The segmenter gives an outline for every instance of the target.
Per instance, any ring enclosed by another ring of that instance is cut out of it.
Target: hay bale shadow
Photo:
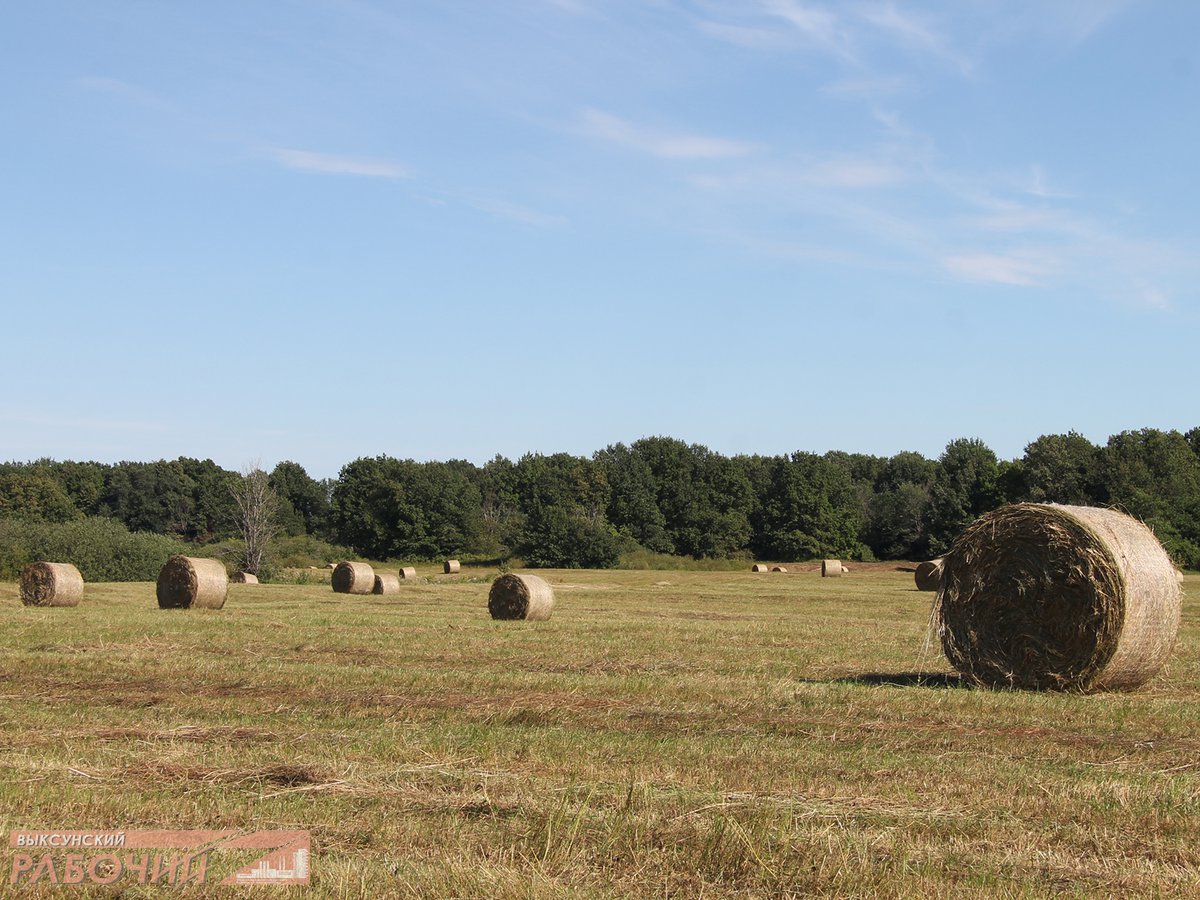
[[[831,679],[826,683],[859,684],[874,686],[921,687],[947,689],[957,688],[962,689],[972,689],[976,687],[957,673],[933,672],[905,672],[901,673],[867,673]]]

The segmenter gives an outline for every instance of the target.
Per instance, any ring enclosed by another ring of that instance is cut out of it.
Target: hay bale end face
[[[338,593],[357,594],[369,594],[373,592],[375,583],[375,574],[371,566],[366,563],[345,561],[338,564],[332,573],[331,582],[333,591]]]
[[[831,559],[827,559],[822,561],[821,573],[823,577],[839,577],[846,571],[839,560]]]
[[[933,560],[920,563],[917,567],[914,576],[916,587],[918,591],[937,591],[941,583],[943,558],[938,558]]]
[[[775,566],[770,568],[770,572],[787,573],[787,568],[782,566]]]
[[[765,573],[769,571],[769,567],[764,564],[754,564],[751,571],[755,573]]]
[[[1171,561],[1149,528],[1123,513],[1101,508],[1017,503],[989,513],[970,524],[943,559],[942,584],[935,601],[934,620],[947,658],[967,679],[986,685],[1035,689],[1092,691],[1130,689],[1141,686],[1163,668],[1175,643],[1181,616],[1182,595]]]
[[[459,573],[461,569],[461,563],[457,560],[447,560],[444,564],[444,574],[452,574]]]
[[[400,580],[399,576],[388,573],[383,573],[375,575],[372,593],[378,595],[399,593],[400,588]]]
[[[156,588],[157,599],[160,608],[194,608],[221,609],[227,597],[229,580],[223,563],[218,560],[177,555],[170,558],[160,570]]]
[[[545,580],[535,575],[504,574],[495,580],[489,592],[488,607],[492,619],[511,620],[542,621],[550,619],[555,602],[553,590]]]
[[[84,581],[80,572],[74,565],[68,563],[36,562],[25,567],[20,574],[20,595],[22,603],[27,606],[62,607],[74,607],[78,605],[83,595]]]
[[[417,577],[417,573],[415,567],[402,567],[399,571],[399,578],[402,580],[412,579]]]
[[[238,572],[233,575],[230,580],[232,583],[247,584],[259,584],[259,580],[255,574],[244,572]]]

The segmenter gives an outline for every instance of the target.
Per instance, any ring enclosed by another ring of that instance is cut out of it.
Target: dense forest
[[[943,552],[971,519],[1003,503],[1028,500],[1118,507],[1149,523],[1179,565],[1200,568],[1200,427],[1184,433],[1151,429],[1122,432],[1100,447],[1076,433],[1038,437],[1016,461],[1000,460],[980,439],[954,439],[936,460],[911,451],[885,457],[843,452],[727,456],[665,436],[606,447],[591,456],[529,454],[516,461],[498,456],[481,467],[465,461],[417,462],[384,456],[356,459],[333,480],[315,481],[298,463],[281,461],[268,475],[278,503],[277,524],[280,539],[308,537],[375,560],[415,560],[454,556],[504,560],[515,557],[532,567],[610,567],[635,551],[691,557],[802,560],[827,556],[854,560],[931,558]],[[197,548],[238,537],[239,527],[232,487],[245,476],[204,460],[182,458],[173,461],[102,463],[47,460],[0,464],[0,569],[21,561],[12,544],[38,527],[44,536],[71,525],[164,536]]]

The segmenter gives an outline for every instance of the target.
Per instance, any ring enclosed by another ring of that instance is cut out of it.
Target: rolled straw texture
[[[821,571],[822,577],[839,577],[843,574],[844,568],[839,560],[831,559],[822,560],[822,567]]]
[[[769,567],[764,564],[754,564],[751,571],[755,573],[765,573],[769,571]]]
[[[545,580],[535,575],[504,574],[495,580],[489,592],[488,607],[493,619],[540,621],[549,619],[555,603],[553,590]]]
[[[915,570],[915,583],[918,591],[936,591],[940,585],[942,576],[942,567],[943,561],[940,557],[933,560],[920,563]]]
[[[338,593],[359,594],[369,594],[373,592],[375,581],[375,574],[371,566],[366,563],[345,561],[338,564],[332,573],[331,582],[333,591]]]
[[[770,572],[787,573],[787,568],[782,566],[775,566],[770,568]]]
[[[1122,513],[1101,508],[1017,503],[989,513],[970,524],[943,559],[942,585],[935,600],[934,621],[948,660],[969,679],[982,684],[1037,689],[1090,691],[1132,689],[1144,684],[1165,666],[1179,630],[1182,597],[1170,559],[1147,526]]]
[[[399,579],[404,580],[411,579],[417,577],[417,573],[415,567],[402,567],[399,571]]]
[[[221,609],[227,597],[229,580],[223,563],[215,559],[195,558],[177,555],[170,558],[161,569],[157,582],[156,593],[160,608],[196,608]]]
[[[244,572],[237,572],[230,579],[231,583],[252,584],[259,584],[259,580],[255,574]]]
[[[461,567],[459,560],[447,560],[444,564],[444,573],[449,574],[460,573]]]
[[[80,572],[74,565],[67,563],[37,562],[26,566],[20,573],[20,597],[25,606],[74,607],[78,605],[83,595],[84,581]]]
[[[383,573],[375,575],[372,594],[391,594],[398,593],[400,589],[400,580],[399,576],[388,573]]]

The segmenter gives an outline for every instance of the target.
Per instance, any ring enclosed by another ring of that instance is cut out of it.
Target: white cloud
[[[901,76],[882,76],[876,77],[848,78],[829,83],[821,88],[822,93],[834,97],[863,100],[876,100],[909,92],[912,88],[911,80]]]
[[[968,280],[1030,287],[1040,285],[1053,267],[1047,259],[1024,255],[1000,255],[984,253],[944,257],[941,261],[943,267],[951,273]]]
[[[628,148],[660,158],[681,160],[718,159],[741,157],[754,153],[756,146],[745,142],[694,134],[662,132],[642,127],[607,113],[590,109],[583,112],[578,130],[585,135],[609,141]]]
[[[776,33],[768,29],[719,23],[710,21],[702,21],[697,24],[698,29],[711,37],[740,46],[755,49],[778,48],[785,44]]]
[[[931,25],[914,15],[902,12],[891,2],[859,7],[856,13],[862,21],[887,35],[896,43],[911,50],[941,58],[957,66],[964,74],[970,72],[972,63],[951,48],[946,38],[937,32]]]
[[[830,187],[862,188],[892,185],[904,180],[905,174],[902,169],[889,163],[863,159],[846,158],[823,162],[809,169],[804,179],[810,183]]]
[[[507,201],[494,199],[478,199],[469,201],[470,205],[483,212],[496,218],[517,222],[521,224],[544,228],[549,227],[560,227],[566,225],[568,220],[560,215],[551,214],[518,204]]]
[[[762,9],[766,14],[785,21],[809,41],[836,55],[851,61],[854,57],[849,37],[836,16],[828,10],[800,3],[796,0],[764,0]]]
[[[394,162],[336,155],[286,148],[272,148],[267,151],[267,155],[285,167],[297,171],[330,174],[344,174],[357,176],[396,179],[408,178],[412,176],[405,167]]]

